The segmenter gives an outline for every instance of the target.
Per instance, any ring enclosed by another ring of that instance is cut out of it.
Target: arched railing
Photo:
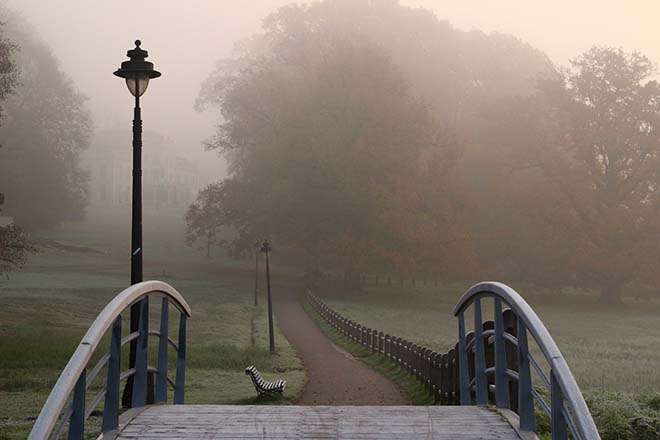
[[[83,440],[85,431],[85,421],[103,400],[102,433],[106,434],[117,430],[119,422],[120,402],[120,383],[133,375],[132,408],[142,407],[148,403],[147,374],[156,374],[155,384],[154,403],[167,401],[167,383],[174,388],[173,404],[182,404],[184,399],[186,338],[186,321],[191,313],[190,307],[179,293],[169,284],[158,281],[148,281],[131,286],[120,293],[103,309],[80,342],[56,383],[38,417],[29,436],[30,440],[58,439],[68,426],[67,440]],[[122,312],[137,302],[140,306],[139,326],[137,331],[122,337]],[[121,372],[121,347],[133,340],[137,341],[135,367]],[[161,296],[160,331],[149,331],[149,299],[153,296]],[[177,344],[168,336],[169,304],[173,305],[180,313],[178,339]],[[87,368],[96,348],[109,330],[110,348],[92,368]],[[89,401],[86,394],[94,380],[107,364],[107,372],[103,388]],[[148,366],[148,336],[158,337],[157,367]],[[168,345],[177,352],[175,380],[168,378]]]
[[[536,431],[535,408],[535,401],[550,418],[553,440],[566,440],[570,431],[574,440],[600,440],[599,435],[591,415],[579,388],[564,358],[550,334],[535,312],[515,290],[501,283],[493,282],[484,282],[471,287],[461,298],[453,310],[459,321],[459,342],[458,346],[460,401],[461,405],[487,404],[492,396],[496,407],[514,409],[519,414],[521,431]],[[549,369],[548,375],[528,349],[528,334],[532,336],[544,357]],[[486,298],[492,298],[494,305],[493,321],[483,321],[481,300]],[[533,387],[532,370],[538,375],[540,382],[546,386],[550,395],[550,404]],[[466,334],[465,312],[471,305],[474,310],[474,331]]]

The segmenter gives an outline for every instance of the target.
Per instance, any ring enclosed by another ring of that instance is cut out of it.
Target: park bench
[[[250,376],[256,391],[258,397],[265,394],[276,394],[274,393],[282,394],[286,384],[286,380],[280,380],[269,382],[264,380],[259,372],[256,367],[250,366],[245,369],[245,374]]]

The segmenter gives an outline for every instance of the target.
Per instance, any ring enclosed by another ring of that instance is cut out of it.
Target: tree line
[[[88,146],[92,132],[91,116],[85,104],[86,98],[76,90],[70,78],[59,69],[58,61],[47,44],[22,17],[5,6],[0,6],[0,191],[3,195],[3,214],[13,217],[13,223],[0,226],[0,274],[6,274],[20,267],[25,263],[28,253],[35,250],[28,235],[29,231],[53,227],[64,221],[82,219],[87,199],[88,174],[79,164],[80,153]]]
[[[233,55],[221,61],[203,84],[197,105],[218,110],[218,130],[206,145],[227,157],[229,176],[203,190],[187,215],[190,239],[215,243],[220,227],[231,231],[231,238],[221,241],[234,256],[252,252],[255,239],[269,236],[289,259],[303,263],[311,280],[323,272],[339,272],[358,285],[363,273],[389,274],[418,279],[439,277],[444,281],[492,278],[523,280],[547,287],[572,286],[597,290],[603,302],[618,303],[624,293],[657,296],[657,261],[660,226],[658,190],[660,181],[658,120],[660,95],[654,63],[640,53],[598,46],[576,57],[567,68],[557,68],[542,52],[511,36],[459,31],[427,11],[400,6],[396,1],[379,2],[327,0],[313,4],[284,6],[264,20],[263,32],[237,44]]]

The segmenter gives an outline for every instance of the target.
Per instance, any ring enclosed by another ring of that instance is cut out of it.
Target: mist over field
[[[125,288],[142,280],[164,280],[186,297],[194,311],[189,323],[186,404],[258,404],[243,368],[254,364],[273,380],[284,378],[289,384],[279,403],[306,405],[388,405],[444,403],[431,378],[416,370],[420,384],[391,366],[394,355],[342,329],[327,316],[344,316],[365,331],[399,336],[426,349],[448,354],[460,337],[452,310],[463,292],[476,283],[491,279],[511,286],[532,306],[562,351],[603,439],[660,439],[660,41],[657,26],[660,4],[653,0],[572,2],[400,0],[344,0],[172,1],[0,0],[0,440],[25,438],[82,335],[109,301]],[[357,393],[350,378],[328,382],[342,363],[329,348],[321,366],[314,363],[319,356],[299,335],[316,334],[316,345],[333,342],[355,357],[355,380],[383,380],[378,392]],[[139,101],[143,132],[133,131],[135,85],[147,78],[121,67],[129,59],[145,59],[156,69]],[[532,403],[539,439],[557,438],[541,405]],[[125,330],[138,331],[135,304],[123,315]],[[92,432],[102,432],[100,410],[88,414]],[[136,342],[129,343],[123,363],[134,369]],[[538,399],[548,397],[542,376],[533,381]],[[479,327],[469,316],[466,330],[472,338]],[[484,322],[499,312],[484,304]],[[153,307],[146,318],[156,327],[159,319]],[[123,409],[131,405],[130,392],[123,392]],[[542,359],[544,347],[529,348]],[[141,135],[142,150],[133,147]]]

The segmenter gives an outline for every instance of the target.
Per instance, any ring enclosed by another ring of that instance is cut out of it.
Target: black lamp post
[[[257,306],[258,304],[258,288],[259,266],[259,258],[260,244],[259,242],[255,242],[255,275],[254,298],[254,305]]]
[[[140,98],[147,89],[150,79],[160,77],[161,73],[155,70],[152,63],[144,60],[148,57],[148,52],[140,48],[141,41],[136,39],[135,48],[126,52],[130,60],[122,62],[121,67],[113,73],[117,76],[124,78],[130,92],[135,98],[133,126],[133,137],[132,208],[131,253],[131,285],[142,282],[143,278],[142,212],[142,124],[140,104]],[[140,305],[135,303],[131,308],[130,317],[130,329],[131,333],[138,330]],[[132,375],[128,378],[123,398],[123,406],[131,407],[133,379]],[[136,352],[136,339],[130,342],[129,368],[134,368]]]
[[[269,253],[272,249],[269,244],[268,240],[265,240],[261,248],[261,252],[265,253],[266,259],[267,290],[268,310],[269,337],[269,347],[271,353],[275,351],[274,333],[273,326],[272,304],[271,295],[270,277],[269,264]]]

